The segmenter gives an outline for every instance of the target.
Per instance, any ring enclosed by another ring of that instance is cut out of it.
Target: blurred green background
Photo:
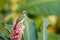
[[[26,31],[22,31],[24,32],[23,35],[23,39],[21,40],[40,40],[41,35],[42,37],[41,32],[41,28],[43,23],[42,18],[47,18],[49,20],[50,24],[50,26],[49,24],[47,28],[48,34],[48,40],[60,40],[60,0],[0,0],[0,40],[11,40],[11,30],[13,23],[17,18],[18,17],[19,17],[22,11],[27,11],[28,13],[26,18],[24,22],[24,24],[25,26],[30,25],[24,29]],[[30,34],[28,34],[29,31]],[[28,30],[25,29],[27,28]],[[27,21],[27,25],[26,23]],[[28,31],[28,32],[27,33],[27,31]],[[26,35],[27,34],[29,35]],[[35,35],[35,36],[34,37],[34,35]],[[28,37],[29,37],[29,38],[28,39]]]

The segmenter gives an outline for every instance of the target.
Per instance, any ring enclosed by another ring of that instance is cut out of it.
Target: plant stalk
[[[48,37],[47,28],[49,24],[49,21],[45,18],[43,18],[43,22],[42,33],[42,40],[48,40]]]

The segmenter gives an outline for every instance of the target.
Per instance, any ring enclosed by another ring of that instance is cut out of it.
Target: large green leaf
[[[34,15],[40,15],[38,16],[42,15],[46,16],[47,15],[55,15],[60,16],[59,13],[60,15],[60,0],[26,0],[26,3],[23,5],[20,4],[18,7],[17,11],[19,12],[25,10],[29,12]]]
[[[6,34],[1,33],[0,34],[0,40],[12,40],[5,35]]]
[[[37,37],[36,26],[35,24],[30,18],[26,17],[24,23],[25,28],[24,31],[23,36],[24,40],[37,40]]]

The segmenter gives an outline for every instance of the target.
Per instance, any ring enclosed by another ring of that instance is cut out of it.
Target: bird
[[[14,29],[15,29],[17,24],[20,23],[22,23],[23,22],[25,17],[27,13],[27,11],[23,11],[21,15],[17,18],[16,23]]]
[[[27,13],[27,11],[22,11],[22,13],[13,24],[12,31],[12,40],[21,40],[22,38],[22,31],[24,26],[23,23],[25,17]]]

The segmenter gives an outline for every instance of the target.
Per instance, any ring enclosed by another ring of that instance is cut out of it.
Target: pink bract
[[[13,23],[12,32],[12,40],[21,40],[22,38],[22,24],[18,24],[16,25],[16,23],[17,22]],[[15,25],[17,26],[16,27],[15,31],[14,29],[13,29]]]

